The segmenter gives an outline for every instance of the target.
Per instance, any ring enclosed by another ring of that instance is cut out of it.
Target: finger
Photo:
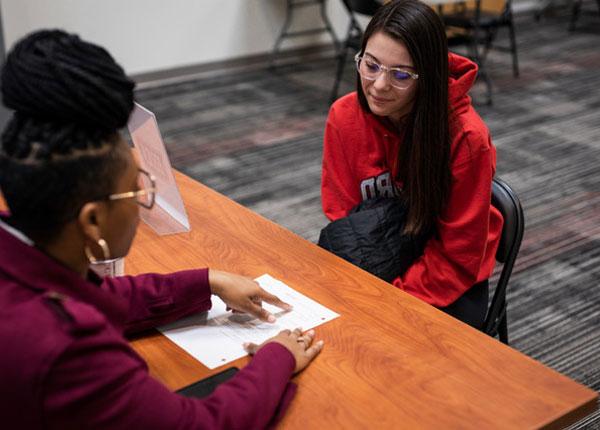
[[[279,335],[290,335],[291,333],[292,332],[288,329],[284,329],[279,332]]]
[[[284,302],[276,296],[267,292],[267,291],[261,289],[261,299],[270,304],[278,307],[287,311],[290,311],[294,308],[289,304],[285,302]]]
[[[258,348],[258,345],[251,343],[246,342],[246,343],[243,344],[243,348],[251,355],[253,355],[257,352]]]
[[[319,340],[319,341],[313,344],[313,345],[306,349],[304,353],[306,357],[308,357],[310,361],[311,360],[315,358],[319,353],[322,349],[324,344],[323,340]]]
[[[295,328],[292,333],[292,336],[296,338],[299,338],[302,334],[302,329],[300,328]]]
[[[302,336],[297,339],[297,342],[302,345],[304,351],[305,351],[311,346],[312,340],[311,338],[307,338],[303,336]]]
[[[306,349],[311,346],[312,343],[314,339],[314,332],[315,331],[311,330],[310,331],[301,336],[297,339],[298,342],[302,342],[305,348]]]
[[[253,303],[248,307],[248,312],[257,317],[261,320],[266,322],[273,323],[276,321],[276,318],[270,313],[265,309],[260,306]]]

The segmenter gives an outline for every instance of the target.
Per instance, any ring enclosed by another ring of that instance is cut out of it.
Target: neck
[[[85,255],[84,248],[84,242],[78,235],[73,226],[67,225],[58,237],[50,242],[39,242],[34,240],[39,248],[48,255],[63,265],[69,268],[79,274],[86,279],[89,268],[89,263]]]
[[[80,257],[75,256],[69,252],[65,252],[62,247],[50,246],[39,246],[45,253],[65,266],[79,274],[83,278],[87,278],[89,268],[89,264],[84,254]]]
[[[401,114],[389,115],[387,118],[390,122],[396,129],[400,129],[403,126],[408,115],[407,113],[399,113]]]

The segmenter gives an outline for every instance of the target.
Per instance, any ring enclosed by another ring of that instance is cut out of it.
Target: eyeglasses
[[[123,199],[134,198],[136,199],[136,203],[145,208],[150,209],[154,206],[156,190],[156,181],[154,176],[148,172],[142,169],[139,169],[140,176],[139,180],[140,180],[141,189],[137,191],[133,191],[109,195],[106,199],[111,201]]]
[[[354,58],[358,72],[362,78],[372,81],[376,80],[384,71],[388,73],[391,85],[395,88],[403,90],[408,88],[411,84],[413,80],[417,80],[419,75],[410,71],[396,67],[387,67],[376,62],[371,59],[362,57],[358,53]]]

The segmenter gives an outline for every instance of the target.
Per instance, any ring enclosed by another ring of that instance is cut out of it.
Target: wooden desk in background
[[[471,328],[327,252],[187,177],[176,174],[192,227],[191,233],[159,237],[143,224],[125,264],[127,273],[164,272],[207,266],[226,270],[253,277],[268,273],[340,314],[339,318],[317,328],[317,338],[325,340],[325,347],[314,363],[295,379],[300,388],[282,423],[281,428],[315,429],[334,428],[556,428],[570,424],[597,409],[597,393],[544,366],[532,359]],[[132,341],[132,345],[148,362],[151,374],[174,390],[220,370],[210,371],[162,335],[157,333]],[[228,365],[244,366],[248,361],[247,357]]]

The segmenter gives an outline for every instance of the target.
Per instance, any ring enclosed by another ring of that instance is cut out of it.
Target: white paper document
[[[195,358],[211,369],[215,368],[247,355],[242,345],[245,342],[261,343],[285,329],[292,329],[300,327],[304,330],[308,330],[335,318],[339,315],[267,274],[255,279],[263,289],[277,296],[283,301],[292,305],[294,310],[288,312],[263,302],[263,307],[273,314],[278,320],[274,323],[265,323],[246,314],[235,314],[226,310],[226,305],[215,295],[212,299],[212,307],[210,311],[190,316],[159,328],[164,335]]]

